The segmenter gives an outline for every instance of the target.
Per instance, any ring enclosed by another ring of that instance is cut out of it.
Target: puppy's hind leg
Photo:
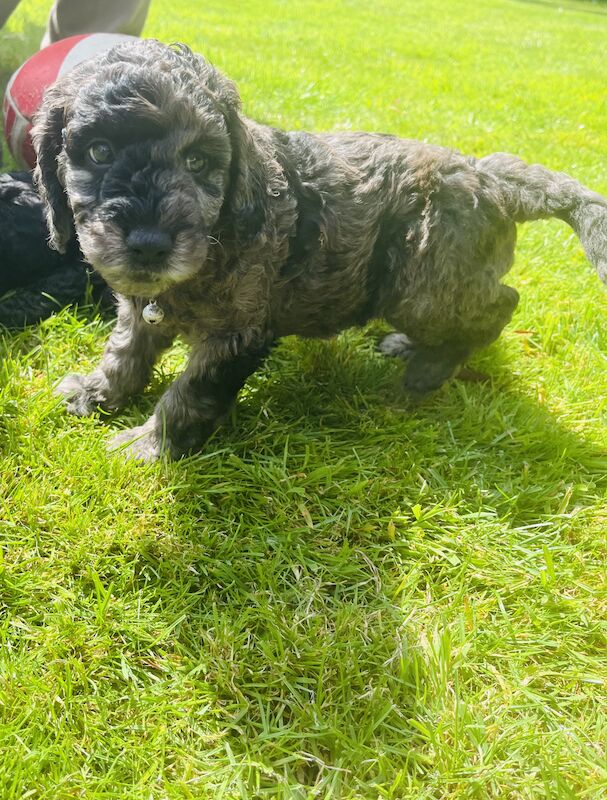
[[[486,346],[499,337],[502,330],[510,320],[519,298],[518,292],[510,287],[500,284],[496,299],[472,315],[451,315],[443,341],[437,344],[425,344],[423,334],[415,337],[415,327],[408,324],[403,326],[410,332],[411,336],[398,333],[390,334],[380,343],[379,350],[387,355],[395,355],[405,359],[407,364],[404,382],[405,389],[414,396],[420,396],[437,389],[447,380],[452,377],[474,351]],[[454,320],[460,320],[458,324],[454,324]]]
[[[414,396],[418,396],[426,394],[441,387],[444,382],[453,376],[469,356],[474,348],[470,345],[462,341],[450,341],[437,346],[430,346],[418,345],[412,352],[407,364],[404,380],[404,386],[407,392]]]
[[[378,351],[384,355],[394,358],[399,358],[408,363],[405,385],[411,395],[422,395],[437,388],[457,371],[458,365],[464,361],[468,354],[467,350],[448,343],[438,346],[426,346],[415,343],[405,334],[396,332],[386,335],[378,345]]]

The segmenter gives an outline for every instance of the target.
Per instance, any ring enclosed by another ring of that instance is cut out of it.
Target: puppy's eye
[[[206,158],[199,152],[191,152],[185,156],[185,165],[187,170],[193,173],[199,173],[203,171],[206,166]]]
[[[88,149],[87,154],[92,163],[98,166],[105,166],[111,164],[114,159],[114,152],[112,147],[109,142],[101,140],[92,143]]]

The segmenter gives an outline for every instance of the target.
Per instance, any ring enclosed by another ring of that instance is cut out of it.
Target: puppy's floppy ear
[[[66,98],[51,89],[45,96],[42,106],[35,116],[32,137],[37,157],[37,162],[34,173],[34,180],[39,193],[45,205],[47,224],[49,231],[49,244],[61,253],[65,252],[67,243],[73,234],[73,225],[64,185],[60,178],[60,168],[58,160],[63,148],[63,132],[66,121]]]
[[[274,191],[269,187],[272,180],[270,159],[264,157],[261,143],[256,141],[252,132],[246,121],[240,114],[240,97],[235,83],[226,77],[203,57],[195,54],[185,45],[173,45],[174,52],[195,70],[198,80],[206,93],[210,94],[223,115],[227,125],[232,150],[228,188],[222,211],[222,225],[234,238],[237,244],[241,246],[255,239],[261,232],[267,217],[268,205],[267,197]]]
[[[236,241],[240,244],[253,241],[261,232],[267,217],[268,207],[268,195],[274,192],[271,187],[271,159],[265,159],[262,148],[255,139],[235,107],[226,115],[232,149],[229,184],[225,202],[224,211],[232,226]]]

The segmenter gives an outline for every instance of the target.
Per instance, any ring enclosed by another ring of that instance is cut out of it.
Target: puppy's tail
[[[560,218],[570,225],[579,238],[589,261],[593,264],[602,280],[607,284],[607,199],[591,191],[566,174],[551,171],[539,165],[529,165],[511,154],[497,153],[477,161],[477,168],[482,173],[487,173],[497,180],[500,204],[504,206],[507,214],[516,222],[520,222],[552,217]]]

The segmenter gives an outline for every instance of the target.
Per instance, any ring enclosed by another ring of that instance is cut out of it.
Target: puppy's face
[[[223,202],[231,152],[225,121],[217,112],[198,113],[182,100],[179,107],[149,90],[132,80],[128,92],[108,115],[107,102],[101,107],[97,104],[96,91],[83,92],[65,129],[64,181],[78,238],[85,257],[113,287],[124,293],[156,295],[173,284],[190,278],[201,269],[206,257],[210,232],[216,225]]]
[[[49,207],[49,219],[56,246],[61,247],[66,236],[61,209],[53,196],[53,180],[57,181],[66,197],[82,252],[112,287],[121,293],[153,297],[203,271],[209,247],[228,191],[234,143],[229,130],[229,118],[236,118],[237,97],[233,86],[200,58],[150,41],[116,48],[102,58],[70,73],[66,82],[55,86],[47,95],[33,132],[39,158],[37,180]],[[55,166],[44,163],[48,147],[56,149]],[[57,105],[61,105],[60,143],[57,139]]]

